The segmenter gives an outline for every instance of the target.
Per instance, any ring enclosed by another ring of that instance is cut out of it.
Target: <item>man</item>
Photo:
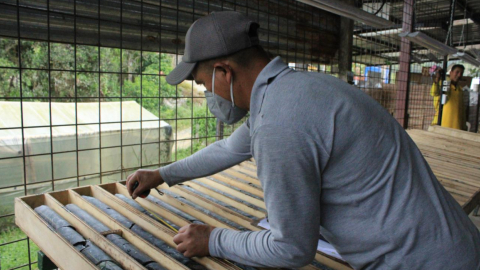
[[[463,75],[465,68],[463,65],[458,64],[453,66],[450,72],[450,89],[447,93],[447,101],[444,105],[442,114],[441,125],[443,127],[465,130],[466,118],[463,100],[463,93],[462,89],[458,84]],[[434,98],[435,116],[432,125],[438,125],[438,117],[441,94],[441,88],[439,84],[443,70],[439,69],[436,73],[434,83],[431,88],[431,94]]]
[[[250,110],[250,118],[228,138],[214,143],[187,158],[156,170],[140,170],[128,177],[127,187],[133,198],[164,182],[171,186],[187,180],[216,173],[252,157],[256,160],[271,230],[244,232],[195,224],[183,227],[174,238],[178,250],[186,256],[216,256],[258,267],[280,267],[297,268],[310,263],[315,255],[319,231],[355,269],[480,269],[480,234],[455,200],[438,182],[418,149],[400,125],[375,101],[356,88],[326,74],[293,71],[278,58],[270,60],[258,43],[257,24],[236,12],[218,12],[197,20],[187,32],[184,60],[167,76],[168,83],[177,84],[186,79],[194,79],[197,83],[205,85],[208,107],[215,116],[226,123],[235,123]],[[138,189],[132,189],[135,182],[139,182]]]

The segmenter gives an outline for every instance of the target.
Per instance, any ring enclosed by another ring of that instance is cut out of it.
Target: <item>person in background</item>
[[[446,127],[463,130],[465,130],[466,119],[463,101],[463,92],[461,88],[458,84],[463,75],[465,68],[463,65],[458,64],[453,66],[450,72],[450,88],[447,92],[447,100],[443,107],[441,126]],[[441,77],[442,69],[438,69],[435,76],[434,83],[432,86],[430,94],[434,99],[435,116],[432,122],[432,125],[438,125],[438,117],[441,98]]]

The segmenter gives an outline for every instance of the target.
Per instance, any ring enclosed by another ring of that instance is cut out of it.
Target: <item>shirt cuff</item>
[[[220,257],[220,254],[217,253],[217,244],[219,240],[221,234],[223,230],[227,230],[223,228],[216,228],[212,230],[212,231],[209,238],[209,250],[210,256],[215,257]]]
[[[163,181],[170,187],[174,185],[176,183],[171,183],[173,182],[169,179],[168,174],[166,171],[166,167],[162,167],[158,169],[160,175]]]

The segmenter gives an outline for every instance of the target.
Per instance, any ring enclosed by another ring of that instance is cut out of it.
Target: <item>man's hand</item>
[[[197,224],[190,224],[183,227],[179,230],[177,235],[172,239],[177,245],[177,250],[182,253],[185,257],[202,256],[209,256],[209,238],[212,231],[215,227],[207,225]]]
[[[128,176],[127,179],[126,186],[129,193],[132,197],[134,199],[141,195],[147,197],[151,189],[156,187],[164,183],[164,182],[158,170],[139,169],[134,173]],[[134,188],[135,182],[138,182],[138,187]]]

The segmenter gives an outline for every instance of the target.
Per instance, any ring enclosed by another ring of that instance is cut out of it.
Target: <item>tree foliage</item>
[[[2,69],[0,73],[0,98],[11,97],[37,98],[41,97],[64,98],[77,98],[77,102],[93,100],[87,98],[106,98],[105,101],[123,98],[141,103],[140,97],[157,98],[161,97],[170,98],[177,98],[175,86],[166,83],[165,77],[173,68],[174,56],[165,53],[149,52],[92,46],[22,40],[19,47],[17,39],[0,38],[0,65]],[[142,106],[158,116],[159,106],[163,104],[164,98],[158,102],[144,100]],[[23,69],[20,75],[19,57]]]

